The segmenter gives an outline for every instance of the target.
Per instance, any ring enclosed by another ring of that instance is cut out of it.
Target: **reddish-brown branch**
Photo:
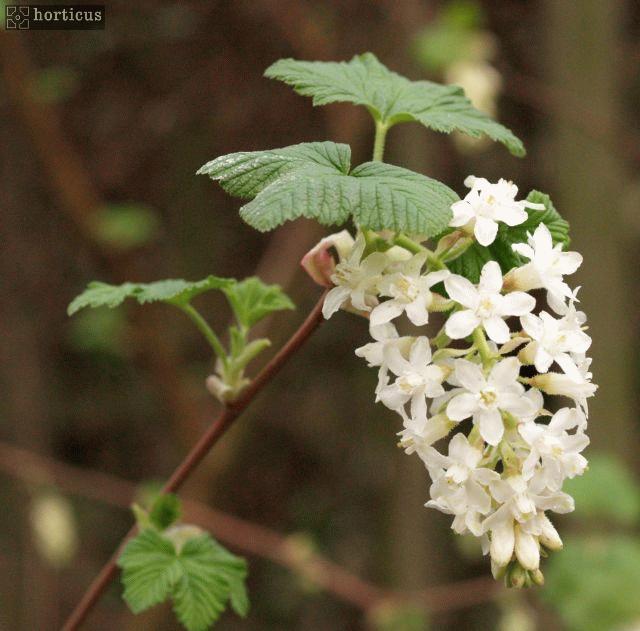
[[[263,369],[237,400],[225,408],[173,473],[163,488],[165,492],[176,492],[220,438],[260,391],[266,386],[282,367],[323,321],[322,310],[324,299],[323,295],[303,323],[288,341]],[[79,627],[115,576],[117,571],[117,560],[125,543],[137,531],[134,526],[127,534],[118,548],[89,587],[64,625],[63,631],[73,631]]]
[[[370,612],[383,603],[394,602],[408,602],[423,603],[431,612],[446,612],[488,602],[502,587],[487,576],[429,588],[411,593],[402,593],[372,584],[314,551],[310,551],[293,537],[287,536],[209,507],[199,502],[183,499],[184,514],[188,520],[206,527],[221,541],[246,553],[270,560],[290,570],[335,597],[366,612]],[[32,485],[54,485],[66,492],[93,500],[128,509],[138,489],[135,484],[111,475],[70,465],[5,443],[0,442],[0,471]]]

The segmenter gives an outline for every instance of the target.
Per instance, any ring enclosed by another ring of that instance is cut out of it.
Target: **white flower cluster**
[[[400,415],[403,424],[399,444],[408,454],[415,453],[423,460],[432,480],[428,505],[453,516],[452,530],[461,534],[470,533],[482,539],[484,552],[490,554],[494,576],[506,576],[508,584],[519,586],[542,582],[540,555],[563,546],[546,512],[566,513],[574,509],[573,499],[562,491],[563,480],[582,474],[588,462],[580,453],[587,445],[587,400],[595,391],[585,354],[592,341],[584,331],[585,315],[574,307],[578,299],[563,278],[577,270],[583,258],[576,252],[563,252],[560,245],[554,246],[548,228],[541,222],[526,242],[512,247],[529,262],[503,275],[497,262],[486,262],[477,285],[445,269],[429,270],[433,266],[426,250],[413,253],[401,247],[370,249],[361,231],[355,240],[345,231],[322,240],[303,260],[303,265],[316,281],[330,287],[323,310],[326,319],[342,308],[368,316],[373,341],[355,351],[379,372],[375,399]],[[462,227],[484,245],[494,242],[499,220],[512,227],[527,220],[526,207],[538,206],[515,200],[518,188],[503,180],[494,185],[483,179],[470,177],[465,181],[472,189],[465,199],[453,205],[452,227]],[[441,331],[434,336],[401,334],[397,328],[403,315],[416,327],[424,327],[435,312],[445,312],[446,319]],[[544,289],[550,310],[534,315],[536,299],[529,291]],[[544,394],[563,396],[565,405],[552,414],[545,409]],[[432,445],[453,432],[446,456]],[[327,251],[333,246],[340,256],[337,265]]]

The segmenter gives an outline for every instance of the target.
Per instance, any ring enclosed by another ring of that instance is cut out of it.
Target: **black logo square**
[[[5,28],[8,30],[25,30],[29,29],[30,6],[12,5],[5,5]]]

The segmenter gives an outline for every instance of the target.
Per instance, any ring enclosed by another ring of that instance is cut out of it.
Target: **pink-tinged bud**
[[[348,256],[353,246],[354,241],[348,231],[344,230],[324,238],[310,250],[304,256],[301,261],[301,265],[313,280],[318,284],[325,287],[330,287],[334,285],[331,279],[337,263],[329,251],[332,247],[336,249],[340,260]]]

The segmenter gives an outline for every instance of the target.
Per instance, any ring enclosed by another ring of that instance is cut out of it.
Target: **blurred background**
[[[184,489],[187,519],[208,528],[231,550],[249,557],[252,609],[246,621],[227,613],[216,628],[232,630],[465,629],[606,631],[640,629],[640,497],[638,455],[640,175],[640,39],[640,5],[630,0],[442,1],[239,0],[210,2],[110,2],[104,31],[0,32],[0,279],[0,630],[55,630],[131,524],[128,506],[137,491],[164,480],[214,416],[218,406],[203,386],[211,370],[206,345],[183,315],[161,305],[92,311],[67,319],[65,306],[92,278],[110,282],[253,275],[283,285],[299,309],[278,314],[266,327],[276,347],[287,339],[320,293],[298,267],[299,258],[324,234],[319,226],[301,220],[262,236],[240,221],[238,201],[194,171],[219,154],[329,139],[352,144],[355,163],[369,159],[374,131],[367,112],[345,104],[313,109],[309,100],[260,75],[280,57],[339,61],[369,49],[391,68],[409,76],[462,84],[478,108],[496,116],[526,142],[529,156],[519,161],[499,145],[437,135],[415,125],[397,126],[389,135],[386,160],[438,177],[462,194],[466,174],[515,180],[524,195],[533,187],[548,193],[572,227],[573,247],[586,255],[577,279],[593,335],[594,379],[601,387],[590,409],[590,471],[568,489],[576,495],[577,513],[556,520],[566,548],[544,564],[546,587],[517,593],[496,587],[476,545],[449,532],[450,517],[425,509],[429,481],[421,462],[395,448],[397,416],[372,402],[376,376],[352,351],[368,339],[363,321],[342,313],[322,327],[210,455]],[[89,617],[87,630],[169,630],[179,628],[165,605],[134,618],[122,603],[115,584]],[[222,300],[203,297],[200,304],[218,331],[231,317]]]

